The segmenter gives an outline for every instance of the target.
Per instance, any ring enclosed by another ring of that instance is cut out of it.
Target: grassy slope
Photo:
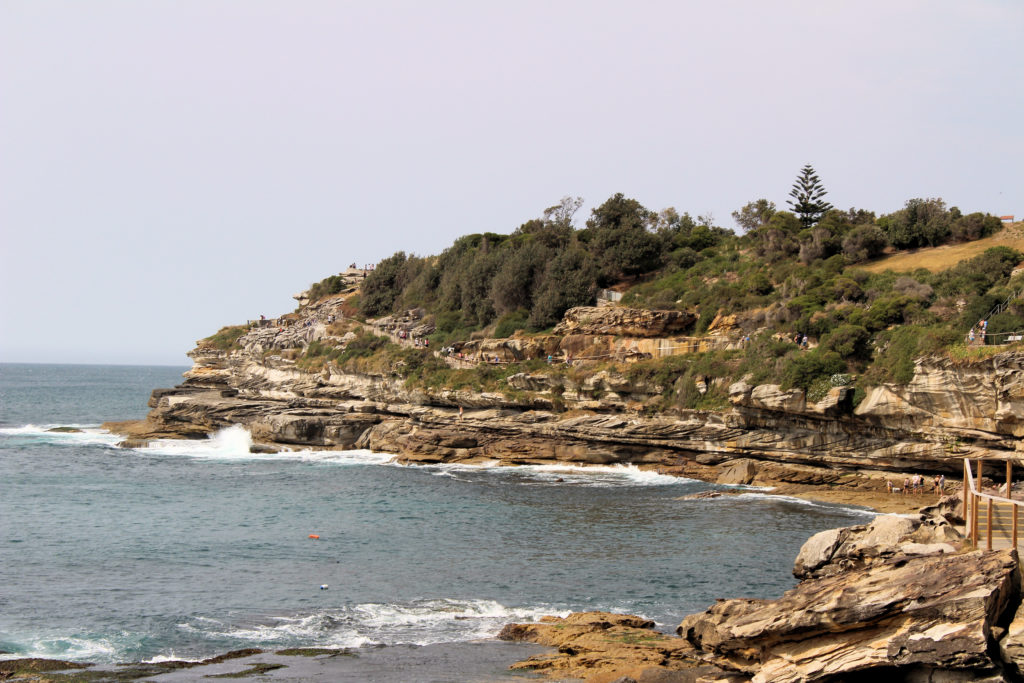
[[[971,242],[920,249],[893,254],[868,264],[855,266],[859,269],[877,273],[889,270],[897,272],[908,272],[920,268],[935,272],[947,269],[964,260],[978,256],[990,247],[1005,246],[1024,252],[1024,221],[1008,225],[999,232],[989,237]]]

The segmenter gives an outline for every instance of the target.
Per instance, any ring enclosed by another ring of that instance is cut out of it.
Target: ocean
[[[299,450],[271,455],[250,455],[248,433],[237,425],[201,441],[161,441],[136,450],[116,447],[119,438],[98,428],[102,421],[145,417],[150,390],[179,384],[184,367],[157,367],[0,364],[0,658],[38,656],[100,663],[200,659],[240,648],[409,646],[469,642],[493,637],[504,624],[587,609],[645,615],[669,633],[689,613],[704,610],[719,597],[776,597],[795,584],[790,567],[802,543],[816,531],[870,521],[869,511],[811,503],[752,489],[735,496],[682,501],[689,494],[726,487],[660,475],[630,467],[534,467],[400,466],[383,452]],[[79,432],[51,432],[53,427],[75,427]]]

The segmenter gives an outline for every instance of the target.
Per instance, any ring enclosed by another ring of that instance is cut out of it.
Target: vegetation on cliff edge
[[[743,351],[715,352],[647,361],[618,369],[636,378],[643,374],[665,388],[664,403],[692,407],[723,401],[716,378],[733,379],[748,375],[756,382],[774,382],[819,394],[838,377],[858,376],[858,385],[909,381],[917,356],[939,352],[961,358],[972,354],[962,348],[967,332],[998,304],[1009,301],[1004,310],[988,319],[987,341],[1024,328],[1024,300],[1012,296],[1024,282],[1009,279],[1022,254],[1004,245],[940,271],[870,272],[860,266],[890,250],[978,240],[1001,228],[999,218],[981,213],[964,214],[937,198],[913,198],[897,211],[879,216],[865,209],[836,210],[824,200],[824,187],[811,166],[803,168],[791,194],[794,212],[780,211],[766,198],[752,201],[733,214],[742,235],[717,225],[711,216],[693,217],[672,207],[656,212],[619,192],[594,209],[582,228],[573,220],[583,200],[568,197],[507,234],[487,232],[464,235],[437,256],[420,257],[400,251],[380,262],[364,280],[357,306],[362,317],[377,317],[420,307],[434,326],[433,346],[480,336],[505,337],[550,329],[571,306],[593,304],[600,288],[610,287],[623,294],[622,303],[633,307],[686,310],[698,316],[689,334],[699,336],[726,320],[731,334],[749,338]],[[453,370],[428,354],[360,339],[341,352],[311,345],[302,361],[306,367],[329,361],[345,366],[378,366],[425,387],[491,387],[508,375],[525,368]],[[328,278],[314,286],[314,292],[331,292],[337,283]],[[699,394],[693,387],[710,380],[711,388]],[[807,347],[794,343],[807,336]]]

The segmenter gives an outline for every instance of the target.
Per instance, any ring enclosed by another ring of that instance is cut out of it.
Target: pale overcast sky
[[[802,165],[813,163],[834,205],[891,212],[913,197],[940,197],[966,211],[1024,215],[1024,3],[1019,0],[694,1],[454,1],[76,0],[1,0],[0,13],[0,361],[189,364],[185,352],[221,326],[293,310],[291,295],[350,264],[374,262],[397,251],[436,254],[462,233],[509,232],[568,194],[587,200],[577,219],[618,191],[656,211],[671,206],[734,228],[730,212],[761,196],[783,205]]]

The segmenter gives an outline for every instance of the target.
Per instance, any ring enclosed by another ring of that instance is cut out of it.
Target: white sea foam
[[[482,472],[512,474],[538,483],[601,487],[624,486],[654,486],[680,484],[695,481],[690,479],[661,474],[650,470],[643,470],[635,465],[627,464],[604,465],[562,464],[522,465],[499,465],[496,461],[474,465],[455,464],[408,465],[410,467],[425,469],[438,476],[456,476],[460,472]]]
[[[118,657],[122,647],[110,638],[104,637],[91,638],[83,637],[47,637],[43,636],[32,640],[16,653],[0,656],[1,659],[29,657],[57,659],[75,661],[112,661]]]
[[[341,465],[374,464],[385,464],[394,459],[394,455],[363,450],[351,450],[345,451],[305,449],[297,450],[284,450],[274,453],[251,453],[253,441],[247,429],[239,424],[222,429],[203,440],[177,440],[171,439],[155,440],[135,450],[143,454],[227,461],[250,460],[295,461]]]
[[[148,445],[135,449],[145,454],[232,460],[237,459],[249,459],[254,456],[249,452],[253,442],[248,430],[240,425],[234,425],[217,432],[204,440],[178,440],[168,439],[151,441]]]
[[[489,600],[428,599],[404,603],[366,603],[307,614],[269,617],[256,624],[232,625],[213,619],[194,619],[178,626],[184,630],[212,638],[227,638],[247,641],[265,646],[301,644],[329,647],[358,647],[370,644],[407,644],[422,645],[473,640],[492,637],[509,621],[535,621],[545,614],[567,615],[569,611],[559,611],[548,608],[510,608]]]
[[[373,452],[368,450],[317,450],[313,449],[285,450],[275,453],[251,453],[252,439],[248,431],[239,424],[221,430],[206,440],[157,440],[136,450],[146,454],[218,460],[254,460],[297,461],[329,465],[388,465],[425,470],[437,476],[456,477],[459,472],[486,472],[512,474],[539,483],[560,483],[589,486],[654,486],[684,483],[694,480],[656,473],[630,464],[601,465],[566,464],[522,465],[502,465],[497,461],[475,464],[402,464],[397,462],[394,454]]]
[[[821,510],[840,511],[851,514],[855,514],[873,518],[879,514],[877,511],[865,508],[814,501],[791,496],[753,492],[748,492],[729,497],[735,499],[773,500],[791,503],[797,505]]]
[[[141,660],[141,663],[150,664],[158,664],[166,662],[175,662],[179,661],[192,662],[201,662],[203,659],[178,656],[174,650],[170,650],[163,654],[160,654],[148,659]]]
[[[30,438],[33,442],[46,443],[115,446],[122,438],[95,425],[73,424],[65,423],[41,425],[28,424],[20,427],[0,428],[0,434],[15,437]],[[70,428],[80,430],[75,432],[59,431],[50,431],[59,428]]]

